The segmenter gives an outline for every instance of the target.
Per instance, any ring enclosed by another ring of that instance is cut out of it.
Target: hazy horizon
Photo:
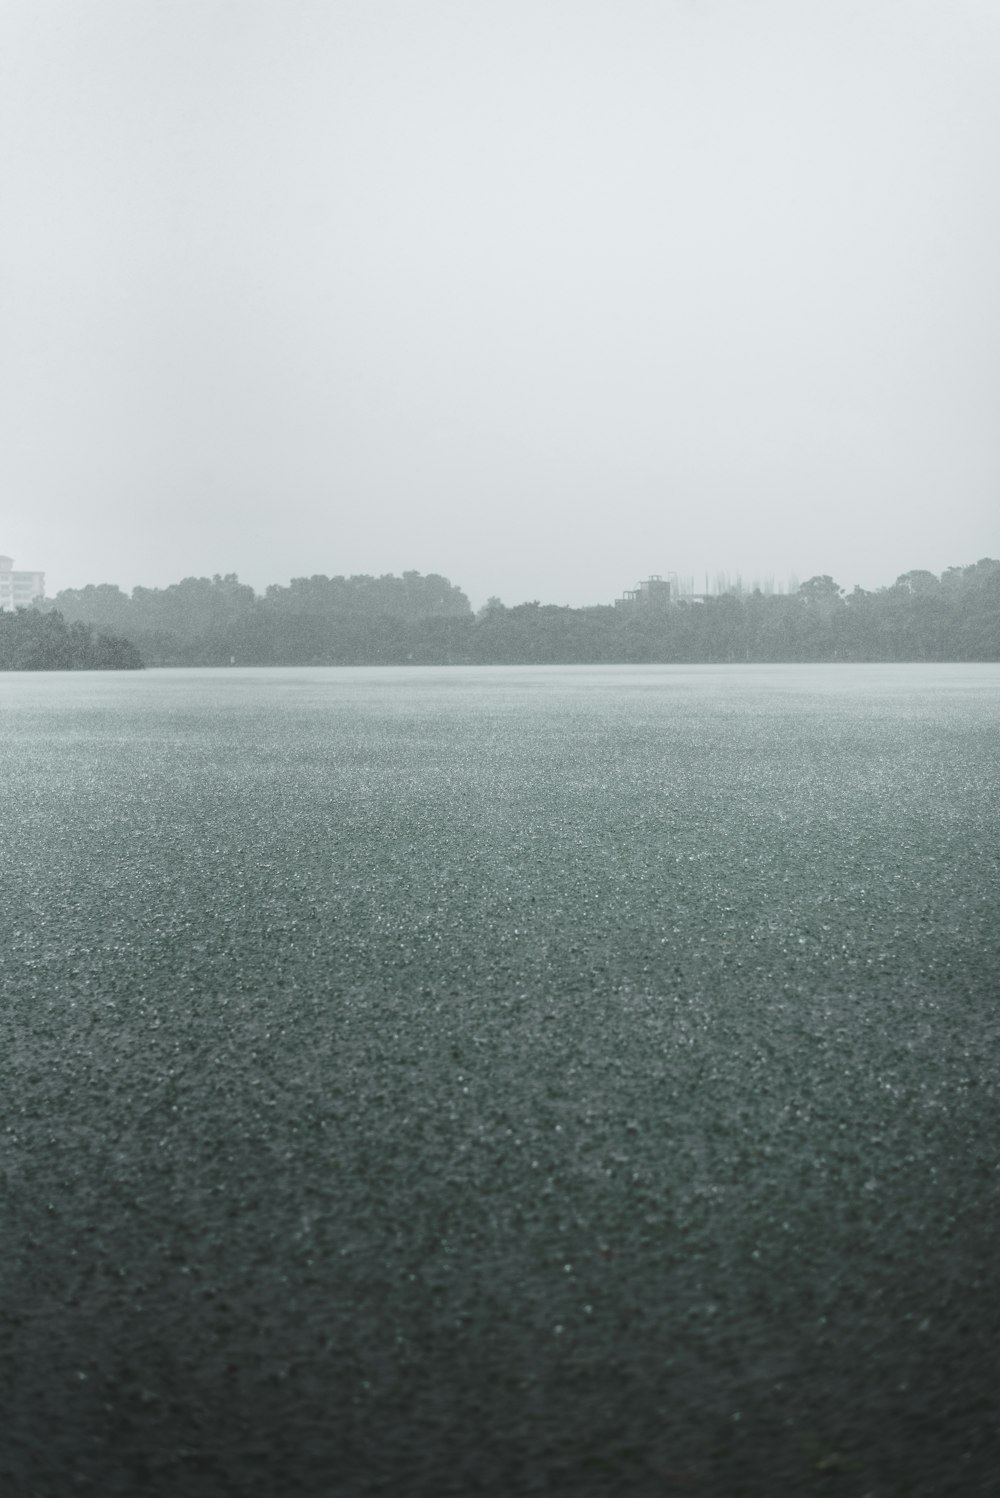
[[[683,576],[678,579],[680,596],[698,595],[703,596],[735,591],[747,594],[759,588],[767,594],[793,594],[808,579],[793,573],[784,578],[768,574],[762,576],[711,571],[692,576]],[[235,576],[240,584],[249,584],[259,596],[263,596],[267,588],[273,585],[286,588],[294,578],[271,579],[263,584],[256,584],[231,571],[227,573],[188,573],[157,583],[136,583],[134,587],[164,588],[195,578]],[[588,607],[614,604],[627,589],[623,586],[612,596],[581,601],[571,605],[560,604],[558,600],[540,593],[532,599],[512,596],[499,598],[508,608],[527,602],[570,607]],[[499,595],[494,594],[484,598],[473,596],[459,578],[447,577],[447,581],[461,590],[469,599],[472,608],[476,610]],[[93,584],[119,586],[113,579],[103,578],[69,586],[81,589]],[[63,589],[53,589],[46,578],[45,598],[51,602]],[[876,591],[879,587],[890,586],[901,573],[865,591]],[[344,574],[307,573],[295,575],[299,578],[324,575],[336,577]],[[401,575],[373,572],[367,574],[347,574],[376,577]],[[990,558],[977,558],[972,562],[955,565],[969,566]],[[632,588],[643,579],[638,578],[627,586]],[[841,584],[843,591],[849,594],[853,589]],[[133,588],[125,587],[121,590],[130,595]],[[428,574],[435,574],[437,569],[428,569]]]
[[[442,572],[478,606],[489,596],[577,605],[611,601],[648,573],[788,578],[830,573],[842,587],[876,588],[917,567],[936,572],[1000,553],[1000,7],[983,0],[866,0],[807,6],[793,0],[591,0],[493,4],[176,0],[168,6],[138,0],[8,0],[0,17],[0,192],[3,204],[1,552],[46,575],[47,593],[98,582],[162,587],[185,576],[235,572],[256,589],[310,574]]]

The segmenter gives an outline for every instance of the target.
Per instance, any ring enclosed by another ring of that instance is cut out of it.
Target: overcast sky
[[[843,585],[878,586],[915,567],[939,571],[1000,549],[1000,0],[152,0],[0,0],[0,550],[48,573],[48,591],[107,580],[129,588],[232,570],[256,587],[314,573],[442,571],[481,604],[488,595],[575,604],[609,601],[649,572],[832,575]]]

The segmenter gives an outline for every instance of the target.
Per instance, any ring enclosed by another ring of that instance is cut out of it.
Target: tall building
[[[0,555],[0,611],[11,611],[19,607],[27,606],[44,597],[44,573],[39,571],[13,571],[13,559]]]

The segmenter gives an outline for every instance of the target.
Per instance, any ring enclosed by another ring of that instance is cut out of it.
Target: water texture
[[[0,1263],[0,1491],[15,1498],[115,1495],[441,1498],[445,1495],[835,1495],[910,1498],[1000,1493],[1000,1108],[998,1104],[1000,669],[992,666],[179,671],[0,677],[3,864],[0,886],[0,1127],[4,1245]]]

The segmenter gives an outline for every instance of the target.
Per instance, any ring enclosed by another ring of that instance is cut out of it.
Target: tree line
[[[32,608],[20,608],[13,612],[0,612],[0,671],[139,669],[144,663],[133,642],[114,634],[100,632],[91,625],[80,621],[68,622],[61,611]]]
[[[908,571],[887,587],[846,593],[828,575],[813,577],[788,596],[738,591],[661,606],[639,603],[572,608],[532,601],[508,607],[495,598],[474,614],[465,593],[442,576],[409,572],[397,576],[310,577],[268,587],[262,596],[233,575],[186,579],[161,589],[135,587],[130,596],[111,583],[64,591],[42,609],[55,609],[72,623],[131,640],[149,666],[254,665],[686,663],[716,662],[1000,660],[1000,561],[988,558],[942,572]]]

